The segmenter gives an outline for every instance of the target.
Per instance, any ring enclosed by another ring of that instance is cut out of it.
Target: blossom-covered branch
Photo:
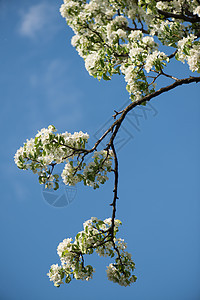
[[[67,284],[74,278],[78,280],[90,280],[92,277],[95,270],[90,264],[85,267],[83,255],[91,255],[95,251],[99,256],[115,258],[115,262],[110,264],[107,268],[107,273],[108,279],[123,286],[127,286],[136,281],[137,277],[131,273],[135,270],[135,265],[129,252],[125,251],[127,247],[123,239],[119,238],[117,240],[116,235],[119,225],[121,225],[121,221],[115,219],[113,228],[112,226],[112,219],[108,218],[103,221],[93,217],[83,224],[84,230],[77,234],[74,241],[70,238],[65,239],[58,245],[57,252],[61,261],[61,267],[56,264],[52,265],[48,274],[50,280],[54,282],[54,285],[58,287],[63,283],[64,277]]]
[[[130,95],[132,101],[139,100],[144,96],[155,91],[156,83],[150,84],[147,75],[153,71],[160,72],[169,64],[171,59],[175,56],[177,60],[188,63],[190,70],[200,72],[200,43],[198,39],[200,31],[200,6],[198,1],[173,0],[173,1],[122,0],[118,1],[112,0],[94,0],[88,1],[82,0],[78,0],[71,1],[65,0],[61,8],[61,13],[75,33],[72,39],[72,45],[75,46],[79,54],[85,61],[85,66],[89,74],[100,79],[110,80],[112,75],[117,74],[123,74],[127,83],[127,89]],[[168,53],[164,53],[162,45],[168,46],[167,52],[174,48],[173,54]],[[180,17],[186,13],[193,22],[189,22],[184,18]],[[166,18],[162,13],[178,15],[178,19],[171,15]],[[159,44],[154,40],[159,38]],[[130,28],[132,23],[135,28]],[[162,75],[167,74],[167,72],[163,72]],[[158,49],[162,47],[162,52]]]
[[[57,164],[65,163],[61,176],[65,185],[75,185],[81,182],[96,189],[106,182],[110,173],[114,173],[114,183],[111,218],[102,221],[94,217],[84,223],[84,230],[77,234],[74,241],[68,238],[59,244],[57,251],[61,261],[61,265],[56,264],[52,265],[48,275],[55,286],[60,286],[64,278],[66,283],[70,282],[72,278],[86,280],[92,279],[94,268],[89,265],[85,266],[85,255],[91,254],[95,251],[101,256],[115,257],[115,262],[110,264],[107,269],[108,279],[121,285],[127,286],[136,281],[136,277],[133,273],[135,266],[130,254],[125,251],[126,245],[122,239],[116,237],[120,223],[116,218],[116,212],[118,196],[118,159],[115,147],[115,140],[120,128],[128,113],[138,105],[144,105],[152,99],[179,86],[200,82],[200,76],[191,76],[191,72],[200,73],[200,0],[171,0],[163,1],[151,0],[64,0],[60,12],[74,32],[71,42],[85,62],[85,66],[90,75],[98,79],[110,80],[114,74],[122,74],[127,84],[126,88],[130,96],[130,104],[121,111],[114,111],[113,123],[90,149],[86,148],[89,135],[81,131],[73,133],[56,133],[56,128],[52,125],[39,131],[34,138],[28,139],[15,155],[15,162],[20,169],[28,170],[29,169],[38,175],[40,185],[44,184],[46,188],[59,189],[59,175],[55,173]],[[188,78],[178,78],[173,74],[169,74],[167,66],[176,62],[183,63],[188,62]],[[161,77],[171,79],[172,83],[158,89],[156,87]],[[107,136],[112,133],[106,146],[102,148],[101,143]],[[92,160],[87,163],[85,158],[92,153]]]

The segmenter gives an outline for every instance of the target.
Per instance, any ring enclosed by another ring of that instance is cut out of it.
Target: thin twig
[[[173,53],[168,56],[169,59],[173,58],[176,54],[178,52],[177,48]]]

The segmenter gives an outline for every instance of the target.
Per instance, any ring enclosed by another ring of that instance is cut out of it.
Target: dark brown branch
[[[168,56],[169,59],[173,58],[176,54],[178,51],[179,50],[175,50],[172,54]]]
[[[149,86],[153,84],[154,84],[157,79],[158,78],[162,75],[165,75],[161,72],[160,72],[156,75],[158,76],[153,77],[153,79],[151,83],[150,82]]]
[[[125,274],[124,269],[124,265],[121,258],[120,252],[116,245],[115,244],[113,240],[113,247],[116,252],[118,256],[118,258],[120,262],[120,264],[122,268],[122,273]]]
[[[72,153],[71,156],[72,156],[76,153],[74,152],[79,152],[83,153],[84,152],[88,152],[88,150],[86,149],[81,148],[77,148],[67,145],[66,145],[55,140],[52,142],[56,143],[57,143],[57,144],[70,149],[74,151]]]
[[[75,172],[74,170],[73,176],[75,176],[78,171],[79,170],[80,170],[84,161],[84,159],[87,154],[88,153],[84,153],[84,154],[81,159],[81,160],[77,166],[75,168]]]
[[[143,26],[143,25],[144,24],[140,23],[142,26],[143,27],[139,28],[136,26],[136,22],[135,24],[135,26],[136,27],[132,28],[128,26],[122,26],[122,28],[128,31],[134,31],[138,30],[142,31],[142,33],[147,34],[151,33],[149,31],[144,29]]]
[[[117,156],[113,142],[111,144],[111,148],[113,152],[114,158],[114,165],[115,163],[114,170],[114,189],[113,191],[114,195],[113,202],[110,204],[113,208],[112,217],[111,230],[111,234],[112,240],[114,237],[114,224],[116,212],[116,202],[118,198],[118,161]]]
[[[179,79],[171,75],[164,73],[161,69],[161,73],[160,74],[172,79],[177,81]]]
[[[105,245],[107,243],[112,241],[111,237],[108,235],[99,243],[98,242],[95,246],[95,243],[92,245],[86,248],[89,249],[96,249],[97,247]],[[105,239],[108,238],[107,240]]]
[[[158,90],[153,93],[143,97],[142,99],[135,101],[130,104],[121,112],[120,111],[121,117],[113,123],[110,127],[101,137],[95,144],[93,148],[88,151],[90,152],[94,151],[102,141],[109,133],[113,131],[109,144],[111,146],[122,123],[127,113],[135,107],[142,104],[144,102],[149,101],[154,98],[164,93],[184,84],[189,84],[195,82],[197,83],[200,82],[200,77],[190,77],[188,78],[180,79],[169,85]]]
[[[115,120],[117,116],[122,113],[122,111],[118,112],[115,110],[114,111],[115,114],[112,116]]]
[[[180,19],[186,21],[186,22],[195,23],[200,22],[200,18],[196,15],[194,15],[190,17],[183,14],[184,13],[179,14],[175,14],[170,12],[164,11],[158,9],[158,13],[159,13],[165,17],[167,18],[171,18],[171,17],[176,19]]]
[[[73,150],[72,155],[75,154],[74,151],[79,153],[79,154],[83,154],[82,160],[81,161],[77,168],[78,171],[78,169],[82,163],[86,155],[95,151],[96,151],[98,146],[107,135],[111,132],[112,132],[112,134],[109,142],[107,145],[106,149],[112,148],[114,156],[115,163],[118,167],[117,157],[115,151],[113,143],[119,129],[128,112],[134,108],[135,107],[142,104],[144,102],[149,101],[165,92],[169,91],[175,88],[184,84],[189,84],[193,82],[197,82],[196,83],[200,82],[200,77],[188,77],[190,78],[181,79],[177,80],[172,84],[162,88],[157,91],[153,93],[143,97],[142,99],[135,101],[129,104],[126,108],[119,112],[115,112],[114,118],[115,118],[120,114],[120,118],[115,121],[110,127],[101,137],[95,144],[92,148],[88,150],[86,149],[79,149],[71,147],[67,145],[62,144],[58,143],[61,145],[69,148]],[[115,180],[119,181],[118,180],[118,169],[117,170],[115,166],[114,172],[115,174]],[[117,200],[117,189],[115,189],[114,194],[115,192],[114,199],[116,198]],[[111,205],[115,205],[114,201]],[[116,182],[116,186],[117,188],[117,184]],[[176,78],[171,78],[174,79]],[[56,142],[58,141],[53,141]]]

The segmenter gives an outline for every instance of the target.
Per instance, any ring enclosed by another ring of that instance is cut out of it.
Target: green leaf
[[[107,81],[112,79],[104,73],[103,74],[103,79]]]
[[[80,234],[79,232],[76,236],[77,241],[78,239],[80,235]]]
[[[65,281],[66,283],[70,283],[71,281],[71,277],[68,275],[67,274]]]
[[[184,46],[183,50],[184,54],[189,55],[190,55],[190,48],[188,46]]]
[[[53,183],[55,184],[54,190],[57,190],[59,188],[59,184],[57,182]]]
[[[100,59],[100,64],[103,69],[105,65],[103,59]]]
[[[112,50],[111,52],[110,48],[107,48],[107,54],[110,55],[112,54]]]

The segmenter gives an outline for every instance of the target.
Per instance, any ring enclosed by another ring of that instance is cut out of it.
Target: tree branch
[[[113,142],[111,144],[111,148],[113,152],[114,158],[115,167],[114,168],[114,189],[113,191],[114,195],[113,202],[110,204],[113,208],[112,218],[111,229],[111,234],[112,240],[114,237],[114,224],[116,212],[116,202],[118,198],[118,161],[117,156]]]
[[[200,18],[196,15],[194,17],[194,15],[190,17],[183,14],[184,13],[178,14],[176,14],[169,12],[157,9],[160,14],[167,18],[172,18],[170,17],[177,19],[181,19],[187,22],[195,23],[200,22]]]
[[[98,148],[97,147],[106,136],[112,131],[113,131],[113,133],[109,142],[110,147],[111,146],[122,123],[124,119],[128,112],[132,110],[135,107],[142,104],[144,102],[150,101],[152,99],[164,93],[184,84],[189,84],[195,82],[197,83],[200,82],[200,77],[188,77],[190,78],[186,78],[177,80],[173,83],[172,84],[165,87],[161,88],[153,93],[145,96],[139,100],[135,101],[128,105],[125,109],[117,114],[121,114],[121,117],[114,122],[110,127],[95,144],[93,148],[90,151],[92,152],[94,148]]]
[[[176,54],[178,51],[179,50],[175,50],[172,54],[168,56],[169,59],[173,58]]]

